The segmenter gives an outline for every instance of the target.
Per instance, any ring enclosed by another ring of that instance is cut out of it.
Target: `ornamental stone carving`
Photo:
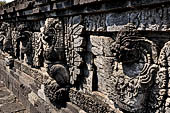
[[[0,81],[4,82],[8,88],[12,90],[17,97],[24,103],[29,112],[40,113],[69,112],[82,113],[84,111],[88,113],[170,113],[170,23],[170,0],[121,0],[114,2],[110,0],[24,0],[13,0],[13,2],[8,3],[0,7]]]
[[[10,24],[9,24],[5,22],[3,24],[2,22],[1,29],[1,35],[3,42],[3,51],[7,53],[12,56],[13,56],[13,49],[12,44],[11,31]]]
[[[3,22],[0,29],[0,41],[1,51],[2,49],[4,56],[5,54],[5,60],[4,58],[6,65],[7,66],[10,68],[12,68],[14,63],[13,60],[14,56],[13,51],[12,38],[11,33],[12,29],[9,23]]]
[[[39,34],[42,39],[38,40],[39,41],[38,43],[43,45],[43,51],[44,61],[44,65],[47,70],[46,70],[48,73],[50,77],[50,78],[45,84],[45,93],[51,102],[59,103],[60,104],[65,103],[68,98],[68,93],[70,85],[69,84],[69,79],[70,79],[65,63],[65,53],[64,42],[63,29],[62,22],[58,19],[50,18],[45,21],[45,26],[42,28],[41,29],[42,34]],[[39,50],[41,50],[40,47]]]
[[[52,18],[48,18],[45,22],[45,25],[42,29],[41,27],[44,36],[42,36],[43,48],[43,53],[45,65],[54,64],[64,62],[65,55],[64,50],[64,43],[63,28],[62,23],[58,18],[56,19]]]
[[[114,56],[115,64],[115,68],[113,71],[113,75],[114,79],[113,83],[115,91],[116,95],[117,93],[115,100],[117,105],[121,108],[127,111],[134,112],[145,112],[146,108],[144,107],[146,106],[150,88],[152,86],[154,78],[156,75],[158,67],[157,62],[157,56],[158,56],[156,44],[149,40],[144,37],[141,37],[137,32],[135,28],[132,24],[128,24],[122,31],[118,33],[115,43],[113,45]]]
[[[33,55],[33,67],[38,68],[42,67],[43,65],[44,58],[43,57],[43,37],[44,35],[42,30],[44,29],[42,28],[41,27],[40,32],[34,32],[33,35],[32,41]]]
[[[168,90],[169,78],[169,70],[170,64],[169,60],[170,52],[170,43],[169,41],[165,43],[163,48],[161,49],[158,61],[159,69],[157,73],[156,80],[155,78],[155,83],[153,89],[151,90],[150,99],[151,100],[149,104],[150,110],[151,108],[150,112],[152,113],[153,112],[164,112],[168,113],[169,111],[166,109],[169,108],[169,101],[165,101],[169,99],[170,98],[166,96],[168,95],[169,97],[169,92],[167,95]]]
[[[1,28],[0,30],[0,48],[2,52],[3,50],[3,44],[5,37],[4,32]]]
[[[83,59],[82,54],[85,50],[84,51],[84,47],[86,44],[85,38],[83,37],[84,27],[81,20],[81,16],[78,16],[74,18],[69,18],[69,22],[68,23],[65,27],[66,28],[65,35],[65,47],[66,59],[68,67],[69,67],[70,81],[71,84],[75,84],[75,83],[77,80],[78,76],[82,75],[81,74],[81,70],[80,68],[83,63]],[[78,21],[77,23],[69,23],[74,20],[74,19]]]
[[[19,46],[17,53],[19,50],[20,55],[18,56],[20,56],[20,60],[22,60],[26,63],[30,65],[32,65],[32,32],[28,31],[28,26],[27,26],[23,24],[21,24],[20,26],[19,24],[18,31],[18,36],[16,40],[19,45],[18,48]]]
[[[67,69],[65,68],[66,67],[60,64],[57,64],[50,67],[50,71],[49,74],[52,78],[48,80],[45,84],[45,93],[47,97],[48,97],[50,101],[54,103],[63,104],[67,101],[68,101],[68,94],[70,86],[69,83],[69,77]]]

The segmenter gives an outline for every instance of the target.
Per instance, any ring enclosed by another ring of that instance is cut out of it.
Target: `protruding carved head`
[[[65,102],[68,98],[68,91],[70,86],[68,85],[70,85],[69,82],[69,77],[67,69],[63,65],[59,64],[57,64],[52,66],[51,66],[49,70],[49,74],[52,78],[52,80],[46,82],[45,87],[45,92],[46,96],[50,99],[51,102],[56,102],[60,104],[62,103],[66,103]]]
[[[57,83],[62,87],[69,84],[69,77],[68,72],[66,68],[65,66],[64,68],[64,66],[60,64],[55,64],[57,65],[53,65],[50,69],[49,75],[56,80]]]
[[[153,42],[149,40],[144,37],[141,37],[138,33],[136,29],[132,24],[129,24],[117,35],[115,43],[113,45],[113,50],[115,53],[115,69],[113,73],[116,82],[114,83],[115,91],[117,94],[117,103],[121,108],[131,112],[133,112],[137,110],[143,110],[144,108],[148,93],[148,89],[152,84],[153,76],[155,76],[157,69],[157,46]]]
[[[61,21],[59,21],[59,19],[52,18],[48,18],[45,22],[45,24],[43,32],[46,36],[45,38],[44,36],[44,40],[47,41],[52,41],[50,39],[54,38],[53,37],[56,33],[56,27],[61,27]]]
[[[63,32],[62,22],[57,18],[48,18],[45,22],[45,26],[41,28],[41,32],[44,34],[43,39],[44,43],[45,41],[43,48],[44,46],[44,56],[46,61],[51,62],[57,62],[61,61],[61,63],[64,59],[64,43],[63,45],[64,41]]]

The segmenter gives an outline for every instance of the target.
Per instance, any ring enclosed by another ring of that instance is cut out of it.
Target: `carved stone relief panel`
[[[164,7],[160,7],[158,8],[141,10],[134,11],[129,13],[129,18],[131,23],[134,23],[137,27],[138,30],[143,30],[160,31],[165,31],[169,30],[170,25],[169,24],[169,19],[168,21],[169,16],[168,11],[169,13],[170,8]]]
[[[12,37],[11,35],[12,29],[9,23],[3,22],[0,29],[1,33],[0,34],[1,40],[0,44],[1,42],[1,51],[2,49],[4,56],[5,54],[5,60],[4,58],[6,65],[7,67],[8,65],[10,69],[11,68],[13,67],[13,56],[14,58],[13,50],[12,41]]]
[[[86,31],[94,31],[92,32],[101,31],[106,31],[106,14],[101,14],[99,15],[89,15],[84,18]]]
[[[42,29],[40,30],[41,32],[34,32],[33,35],[32,41],[33,55],[33,66],[37,68],[43,66],[43,59],[44,61],[43,56],[43,38],[44,34],[42,33]]]
[[[17,29],[14,29],[12,32],[12,43],[14,51],[14,54],[15,58],[19,59],[20,57],[20,47],[18,46],[20,46],[18,41],[20,40],[18,40],[19,36],[19,31],[18,33]]]
[[[3,51],[3,43],[5,38],[4,31],[2,29],[0,29],[0,49],[1,49],[1,51]],[[1,28],[1,27],[0,27]]]
[[[58,18],[56,19],[52,18],[48,18],[45,22],[45,24],[43,28],[40,28],[43,30],[41,30],[44,35],[43,37],[42,35],[43,49],[44,50],[43,53],[46,65],[47,64],[53,63],[54,64],[58,62],[63,62],[63,61],[65,57],[64,50],[64,40],[63,27],[62,23]]]
[[[124,27],[126,28],[123,30],[117,35],[115,43],[113,45],[114,56],[115,64],[115,68],[113,71],[113,82],[114,92],[117,94],[115,100],[117,105],[121,108],[131,112],[145,112],[146,108],[144,107],[148,104],[146,102],[148,98],[151,85],[153,84],[154,78],[156,75],[158,67],[157,62],[158,57],[157,59],[158,54],[157,51],[157,47],[155,43],[145,38],[138,35],[136,29],[133,25],[130,24]]]
[[[84,28],[84,27],[81,22],[80,20],[78,23],[70,23],[75,19],[71,17],[68,21],[66,25],[65,26],[65,49],[67,64],[69,68],[70,80],[71,84],[75,84],[75,80],[76,81],[78,76],[80,75],[81,71],[80,67],[83,62],[83,57],[82,59],[81,53],[83,53],[85,44],[85,38],[83,37],[82,36]]]
[[[97,85],[97,89],[95,90],[105,93],[109,92],[110,88],[110,83],[108,83],[110,78],[111,75],[112,77],[112,70],[114,69],[113,54],[111,50],[112,50],[112,46],[114,41],[111,37],[102,36],[98,36],[92,35],[90,37],[90,43],[91,43],[89,48],[88,50],[89,52],[90,50],[94,57],[92,67],[93,65],[93,75],[92,87],[94,87],[93,85]],[[96,78],[93,77],[97,76],[96,77]],[[94,83],[98,82],[97,83],[97,84]],[[96,70],[95,68],[96,66]]]
[[[40,58],[41,52],[43,53],[44,61],[44,66],[46,69],[46,71],[50,77],[49,78],[45,83],[45,88],[44,90],[46,95],[52,103],[58,103],[59,105],[64,103],[67,101],[68,97],[68,93],[70,85],[69,84],[69,76],[67,68],[65,64],[66,60],[65,59],[64,37],[64,32],[62,22],[59,18],[49,18],[47,19],[46,19],[44,27],[41,28],[41,32],[39,33],[34,33],[34,42],[33,44],[35,48],[34,51],[34,62],[35,66],[40,66]],[[38,46],[36,45],[37,43],[38,45]]]
[[[170,104],[168,100],[169,98],[169,82],[170,84],[169,79],[169,73],[170,75],[169,70],[170,64],[169,60],[170,52],[170,42],[166,42],[168,43],[165,43],[164,47],[161,49],[158,62],[159,68],[155,81],[154,87],[151,91],[151,97],[150,95],[151,102],[150,100],[149,106],[151,110],[151,112],[164,112],[168,113],[169,112],[168,109]]]

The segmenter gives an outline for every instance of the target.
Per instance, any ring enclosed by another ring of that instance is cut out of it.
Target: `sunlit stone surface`
[[[169,80],[170,74],[170,12],[170,0],[121,0],[117,1],[109,0],[16,0],[12,2],[0,7],[0,79],[6,87],[1,87],[0,94],[0,100],[1,112],[8,113],[20,109],[24,110],[29,113],[170,113],[170,84]],[[18,107],[19,103],[25,107]],[[9,102],[9,105],[4,104]]]

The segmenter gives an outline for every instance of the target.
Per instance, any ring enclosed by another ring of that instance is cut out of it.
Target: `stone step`
[[[60,111],[60,113],[86,113],[86,112],[82,110],[78,107],[70,102],[67,102],[66,104],[66,108],[62,108]]]
[[[4,83],[1,81],[0,82],[0,88],[5,87]]]
[[[12,93],[5,87],[0,87],[0,106],[2,106],[4,104],[10,103],[14,103],[16,100],[16,96]],[[1,86],[1,85],[0,84],[0,86]]]
[[[12,92],[7,89],[3,83],[3,82],[0,81],[0,113],[27,113],[25,107],[19,102],[18,101],[16,98],[16,97]]]
[[[80,108],[70,102],[67,102],[67,105],[66,105],[68,109],[74,113],[79,113],[80,109]]]
[[[60,113],[75,113],[70,110],[71,109],[66,108],[62,108]]]
[[[26,113],[26,110],[22,104],[18,102],[15,103],[5,104],[2,106],[1,107],[1,112],[4,113]]]

